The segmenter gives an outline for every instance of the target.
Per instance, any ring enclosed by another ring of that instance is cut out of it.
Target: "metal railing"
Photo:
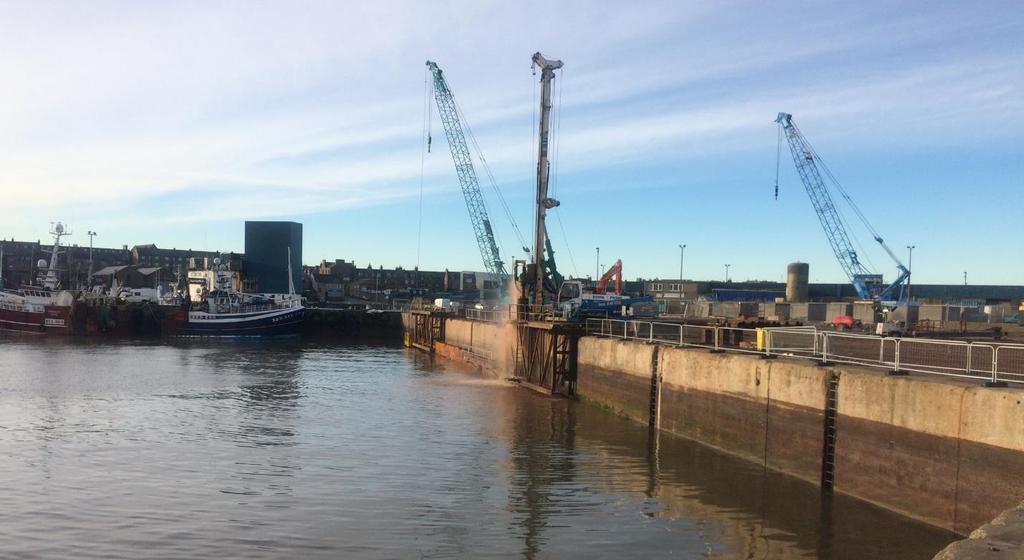
[[[478,309],[472,308],[464,310],[464,318],[469,319],[490,322],[509,322],[510,312],[508,308],[502,307],[493,309]]]
[[[985,380],[989,384],[1024,383],[1024,345],[987,342],[944,341],[931,339],[886,337],[821,330],[814,327],[768,327],[759,329],[635,320],[588,319],[585,326],[587,335],[619,338],[684,347],[698,347],[712,350],[756,354],[769,358],[781,356],[816,360],[821,363],[844,363],[885,369],[895,374],[915,372]]]

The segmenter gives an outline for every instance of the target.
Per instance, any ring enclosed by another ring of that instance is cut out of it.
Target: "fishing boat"
[[[304,316],[304,307],[301,297],[295,294],[289,265],[289,294],[249,294],[240,292],[232,281],[231,274],[219,258],[214,260],[210,285],[202,285],[195,302],[188,292],[182,297],[182,305],[168,316],[164,323],[163,332],[169,336],[188,337],[254,337],[298,335]]]
[[[57,267],[61,244],[61,238],[70,234],[61,222],[57,222],[51,230],[54,240],[49,263],[41,258],[37,264],[41,278],[40,285],[26,285],[16,289],[5,289],[3,282],[3,255],[0,251],[0,331],[36,334],[48,334],[67,335],[72,333],[72,312],[76,297],[76,292],[61,289]]]

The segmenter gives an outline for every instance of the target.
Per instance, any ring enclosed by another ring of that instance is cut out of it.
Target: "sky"
[[[777,112],[788,112],[871,223],[905,264],[912,244],[914,283],[963,283],[1024,284],[1024,9],[1019,2],[938,3],[928,2],[506,2],[0,2],[0,238],[46,239],[49,221],[64,221],[74,234],[69,242],[85,245],[92,229],[97,247],[155,243],[161,247],[243,251],[245,219],[294,220],[304,224],[304,263],[346,258],[361,266],[464,270],[483,269],[439,117],[426,89],[425,60],[438,61],[519,228],[529,240],[532,229],[538,80],[529,63],[534,51],[565,62],[555,81],[552,193],[562,204],[547,220],[561,271],[586,277],[622,258],[626,278],[678,278],[681,243],[686,245],[683,277],[702,279],[735,279],[783,280],[787,262],[809,262],[811,282],[845,281],[784,145],[776,200]],[[505,260],[526,255],[478,159],[477,170]],[[896,266],[841,202],[868,267],[893,279]],[[424,154],[424,128],[433,140]]]

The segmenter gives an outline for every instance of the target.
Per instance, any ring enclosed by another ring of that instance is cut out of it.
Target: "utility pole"
[[[94,269],[93,258],[93,238],[98,234],[95,232],[90,230],[86,232],[90,239],[89,254],[89,261],[88,276],[87,283],[91,286],[92,277]]]
[[[679,244],[680,252],[679,278],[679,290],[681,295],[683,291],[682,281],[683,279],[683,268],[684,252],[687,245],[685,244]]]
[[[600,247],[596,247],[595,275],[594,280],[597,281],[600,277]]]
[[[538,307],[543,306],[544,280],[545,271],[544,264],[546,229],[545,221],[546,211],[559,205],[559,201],[548,197],[549,163],[548,155],[549,145],[551,99],[551,83],[554,78],[554,71],[562,67],[563,63],[559,60],[548,60],[537,51],[532,57],[532,63],[541,69],[540,82],[541,86],[537,173],[536,186],[536,225],[534,247],[535,282],[533,304]]]
[[[907,248],[909,252],[908,261],[908,270],[909,272],[907,276],[907,297],[908,303],[911,299],[911,289],[912,267],[912,259],[913,249],[917,247],[914,245],[908,245]]]
[[[731,265],[729,264],[725,264],[725,281],[728,282],[729,282],[729,270]]]

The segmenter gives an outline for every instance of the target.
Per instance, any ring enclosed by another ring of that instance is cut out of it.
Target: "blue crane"
[[[792,120],[792,115],[780,112],[776,120],[780,127],[779,152],[781,158],[781,138],[785,135],[792,154],[795,166],[837,259],[852,283],[860,298],[886,301],[903,298],[904,282],[910,277],[910,270],[906,268],[884,241],[831,173]],[[860,260],[849,235],[843,218],[833,201],[830,191],[819,170],[819,164],[826,173],[844,199],[849,203],[860,220],[867,228],[875,240],[887,253],[896,265],[899,272],[897,280],[888,285],[884,284],[882,275],[872,273]],[[776,179],[776,198],[778,193],[778,184]]]
[[[483,262],[487,271],[502,278],[508,277],[508,273],[502,260],[488,214],[484,199],[459,117],[458,107],[441,70],[435,62],[427,61],[426,64],[433,76],[433,93],[454,162],[459,182],[462,190]]]

